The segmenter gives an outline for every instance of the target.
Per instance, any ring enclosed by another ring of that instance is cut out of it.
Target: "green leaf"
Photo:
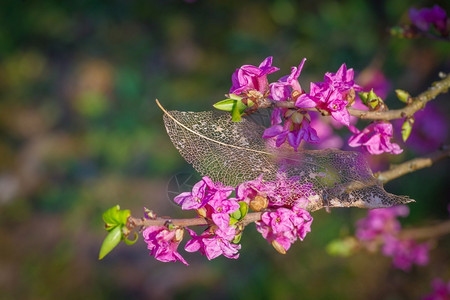
[[[122,238],[122,230],[121,226],[116,226],[110,231],[104,240],[101,247],[99,254],[99,260],[103,259],[103,258],[117,246]]]
[[[406,103],[409,101],[407,100],[411,98],[411,97],[409,93],[405,91],[400,89],[396,89],[395,92],[397,96],[398,99],[403,102]]]
[[[110,231],[111,230],[115,227],[121,225],[126,225],[128,218],[131,214],[130,210],[120,210],[120,207],[121,206],[117,205],[113,207],[104,212],[102,217],[106,225],[106,230]]]
[[[401,130],[402,138],[405,143],[409,137],[411,133],[414,121],[415,120],[411,118],[407,118],[402,125]]]
[[[237,101],[235,105],[236,105],[238,109],[241,114],[244,112],[247,107],[243,102],[239,100],[240,101]],[[249,101],[249,105],[250,103],[252,107],[253,103],[252,101]]]
[[[238,219],[235,218],[231,216],[230,217],[229,225],[232,225],[238,222]]]
[[[232,111],[234,106],[237,101],[237,100],[230,99],[227,99],[220,101],[214,104],[213,107],[220,110],[225,111],[231,112]]]
[[[243,98],[235,94],[229,94],[230,99],[236,100],[240,100]]]
[[[249,209],[249,208],[247,203],[243,201],[239,201],[240,208],[239,210],[241,214],[241,216],[239,220],[243,219],[247,214]]]
[[[136,243],[138,239],[138,235],[135,231],[134,233],[134,240],[130,240],[127,238],[124,239],[124,242],[128,245],[132,245]]]
[[[232,109],[232,121],[235,122],[240,122],[241,120],[241,113],[239,109],[238,105],[236,105],[236,102]]]

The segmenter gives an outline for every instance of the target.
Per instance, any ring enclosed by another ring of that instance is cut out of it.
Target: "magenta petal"
[[[317,106],[317,104],[309,94],[303,94],[299,96],[295,103],[295,106],[301,108],[313,108]]]
[[[275,125],[271,127],[266,129],[265,130],[263,134],[263,138],[269,138],[274,137],[278,135],[283,132],[283,126],[279,125]]]
[[[343,109],[339,111],[331,112],[332,117],[337,121],[347,126],[351,125],[350,124],[350,115],[347,109],[345,108],[343,108]]]

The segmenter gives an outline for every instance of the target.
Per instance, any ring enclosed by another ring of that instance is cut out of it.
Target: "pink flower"
[[[255,198],[255,196],[259,195],[260,193],[265,191],[265,185],[263,181],[263,174],[261,174],[258,178],[251,181],[247,181],[240,184],[236,187],[236,196],[239,202],[240,201],[244,201],[248,204],[249,204],[251,200]]]
[[[307,100],[311,100],[315,102],[317,108],[325,111],[329,112],[334,119],[339,122],[349,127],[350,116],[346,108],[348,101],[344,100],[344,95],[341,91],[326,83],[310,83],[310,90],[309,94],[302,94],[297,100],[296,105]]]
[[[361,87],[355,84],[354,79],[354,72],[352,68],[348,69],[343,63],[336,73],[327,72],[324,77],[325,83],[331,86],[339,91],[339,92],[344,93],[348,92],[350,89],[354,89],[356,91],[360,91]]]
[[[262,214],[260,221],[255,222],[258,232],[281,253],[285,253],[295,241],[299,238],[303,240],[307,232],[310,232],[311,228],[310,227],[313,219],[307,211],[301,208],[297,207],[294,209],[288,209],[282,207],[273,212],[266,212]]]
[[[278,82],[272,83],[269,85],[270,91],[270,96],[273,100],[278,101],[284,101],[288,100],[291,96],[293,90],[299,91],[301,94],[302,90],[298,80],[298,78],[302,70],[304,64],[307,58],[304,58],[298,67],[291,67],[291,74],[283,77],[278,80]]]
[[[222,229],[229,227],[230,218],[229,214],[234,212],[240,208],[239,203],[238,205],[237,199],[233,198],[229,199],[222,199],[214,199],[208,202],[208,204],[212,209],[210,217],[217,226]]]
[[[150,251],[150,255],[163,262],[169,262],[180,261],[186,265],[188,265],[187,261],[176,251],[183,237],[183,229],[178,228],[173,230],[169,230],[164,226],[148,226],[142,233],[144,239],[147,244]]]
[[[350,138],[348,142],[349,146],[353,147],[364,146],[367,151],[371,154],[380,154],[384,152],[395,154],[399,154],[403,151],[398,144],[389,142],[392,137],[393,133],[392,124],[382,121],[377,121],[372,123],[364,129],[360,131],[353,126],[349,127],[350,131],[354,133]]]
[[[361,90],[361,87],[355,84],[353,77],[354,77],[354,73],[353,69],[347,69],[345,64],[343,64],[336,73],[331,73],[327,72],[324,77],[324,81],[310,84],[310,93],[300,95],[296,102],[296,107],[307,100],[311,100],[315,102],[318,109],[329,112],[335,120],[349,127],[350,116],[346,108],[348,104],[347,97],[349,93],[352,89],[356,91]]]
[[[195,184],[191,192],[186,192],[182,193],[174,198],[174,200],[177,204],[181,205],[183,210],[198,209],[203,207],[210,201],[215,201],[225,199],[232,193],[233,189],[232,187],[223,186],[221,183],[213,183],[209,177],[205,176],[202,180]]]
[[[435,278],[432,283],[433,291],[432,293],[422,298],[422,300],[446,300],[450,299],[450,282],[449,280],[446,284],[442,279],[438,278]]]
[[[184,249],[189,252],[193,252],[200,251],[201,255],[206,255],[209,261],[221,255],[223,255],[228,258],[238,259],[239,255],[238,251],[241,247],[240,245],[231,243],[235,236],[236,232],[234,228],[230,227],[224,229],[217,228],[212,234],[209,228],[199,236],[193,231],[188,228],[187,229],[193,240],[188,241]]]
[[[413,240],[410,239],[402,240],[397,239],[391,236],[385,237],[385,242],[382,251],[384,255],[393,257],[393,263],[394,267],[408,272],[411,268],[412,264],[422,265],[426,265],[429,259],[428,254],[429,248],[426,243],[422,244],[418,244]]]
[[[419,9],[411,8],[409,11],[409,16],[412,23],[418,28],[423,31],[428,31],[430,25],[434,25],[437,30],[442,33],[446,32],[447,23],[447,17],[446,13],[442,8],[435,4],[432,8],[427,8]]]
[[[230,92],[238,95],[242,93],[246,92],[250,90],[256,90],[263,94],[265,93],[268,88],[268,84],[267,75],[280,70],[276,67],[272,67],[272,57],[267,57],[258,67],[251,65],[244,65],[235,71],[232,76],[232,86]]]
[[[409,213],[409,207],[403,205],[387,208],[375,209],[369,210],[367,216],[357,222],[357,230],[356,234],[357,238],[363,241],[371,241],[379,237],[386,235],[395,235],[400,231],[401,227],[400,223],[397,219],[398,216],[406,217]]]
[[[290,114],[284,122],[283,126],[278,124],[273,126],[266,129],[263,134],[263,138],[272,138],[276,137],[276,146],[279,147],[287,140],[296,152],[302,140],[311,143],[318,143],[320,140],[315,130],[310,125],[310,121],[305,114],[292,110],[286,110]]]

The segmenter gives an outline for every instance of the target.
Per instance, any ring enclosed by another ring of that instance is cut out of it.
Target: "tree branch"
[[[437,151],[424,157],[416,158],[398,165],[388,170],[374,175],[382,183],[387,183],[387,182],[407,174],[423,168],[428,167],[440,160],[450,157],[450,145],[442,146],[442,150]]]
[[[184,226],[182,227],[191,226],[200,226],[213,225],[212,221],[199,217],[200,218],[180,219],[175,219],[164,217],[159,217],[155,219],[150,219],[129,217],[129,223],[127,227],[131,230],[136,227],[163,226],[170,224],[177,226]],[[253,212],[248,214],[239,222],[244,226],[245,226],[261,219],[262,212]]]
[[[450,220],[449,220],[436,224],[436,225],[418,228],[411,228],[402,230],[399,235],[400,238],[411,239],[426,239],[438,237],[445,235],[450,234]]]
[[[408,116],[412,116],[416,112],[421,109],[425,107],[426,103],[432,100],[442,93],[446,93],[450,86],[450,75],[446,75],[444,78],[436,82],[426,91],[413,98],[413,101],[408,105],[401,109],[384,111],[383,112],[375,111],[368,111],[360,110],[350,107],[348,109],[349,113],[353,116],[355,116],[361,119],[384,120],[400,119]]]
[[[350,114],[361,119],[382,120],[386,120],[401,119],[412,115],[419,110],[425,107],[426,103],[432,100],[442,93],[446,93],[450,87],[450,75],[446,74],[441,80],[434,82],[430,88],[426,91],[413,98],[412,102],[401,109],[382,111],[371,111],[361,110],[351,107],[347,108]],[[272,106],[286,108],[296,108],[294,101],[280,101],[273,103],[266,103],[258,107],[263,108],[267,108]],[[307,110],[313,110],[312,108]]]

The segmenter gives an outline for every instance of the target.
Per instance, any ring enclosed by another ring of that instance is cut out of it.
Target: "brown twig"
[[[389,170],[376,174],[375,175],[380,182],[385,183],[389,181],[423,168],[428,167],[440,160],[450,157],[450,145],[442,146],[442,150],[437,151],[424,157],[416,158],[398,165],[397,165]]]
[[[446,75],[444,78],[436,82],[426,91],[413,98],[413,101],[408,105],[401,109],[384,111],[383,112],[377,111],[368,111],[360,110],[350,107],[348,109],[349,113],[353,116],[355,116],[361,119],[384,120],[401,119],[412,115],[419,110],[424,108],[427,102],[432,100],[442,93],[446,93],[450,86],[450,75]]]
[[[169,224],[176,226],[184,226],[182,227],[191,226],[204,226],[213,224],[211,221],[201,217],[197,218],[183,219],[175,219],[163,217],[159,217],[155,219],[149,219],[129,217],[129,222],[129,226],[128,226],[130,230],[136,227],[162,226]],[[262,212],[253,212],[247,214],[241,222],[243,226],[245,226],[261,219]]]
[[[417,239],[427,239],[439,237],[445,235],[450,234],[450,220],[449,220],[431,226],[416,228],[403,229],[399,235],[400,238],[419,240]]]
[[[382,120],[386,120],[401,119],[412,115],[419,110],[424,108],[427,102],[432,100],[442,93],[446,93],[450,87],[450,75],[446,75],[441,80],[437,81],[426,91],[413,98],[412,102],[408,105],[401,109],[382,111],[369,111],[356,109],[352,107],[347,108],[350,114],[361,119]],[[294,101],[280,101],[272,104],[268,103],[264,106],[264,105],[259,108],[267,108],[271,106],[286,108],[296,108]]]

